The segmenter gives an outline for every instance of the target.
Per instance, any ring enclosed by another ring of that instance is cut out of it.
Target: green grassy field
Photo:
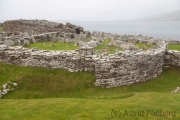
[[[116,52],[116,48],[117,49],[121,51],[122,49],[123,48],[112,46],[108,46],[108,45],[111,41],[107,39],[106,38],[102,44],[97,46],[98,47],[93,48],[96,50],[99,50],[100,53],[107,52],[110,54],[114,54]]]
[[[180,94],[162,93],[147,92],[143,92],[135,95],[131,97],[123,99],[91,99],[69,98],[59,98],[37,99],[4,99],[0,100],[0,119],[5,120],[44,120],[170,120],[168,119],[179,120],[180,118],[180,109],[179,104]],[[154,113],[159,111],[168,112],[168,114],[161,113],[160,115]],[[125,114],[128,112],[135,112],[137,113],[140,112],[144,114]]]
[[[79,48],[78,46],[74,46],[74,43],[71,43],[67,44],[69,43],[57,42],[53,42],[50,41],[46,42],[41,42],[35,43],[31,43],[30,46],[26,47],[27,48],[32,48],[36,47],[42,50],[74,50]],[[99,50],[101,52],[99,53],[108,52],[110,54],[114,54],[116,51],[116,49],[121,50],[122,50],[122,48],[113,46],[108,46],[108,45],[110,42],[110,40],[105,40],[102,44],[94,48],[95,50]],[[87,38],[88,42],[91,38]]]
[[[24,67],[17,66],[0,63],[0,86],[10,81],[18,83],[18,89],[15,91],[10,93],[0,100],[0,120],[25,120],[52,120],[65,120],[102,120],[106,119],[111,120],[145,120],[170,120],[168,119],[179,120],[180,118],[180,107],[178,106],[180,103],[180,93],[175,94],[170,92],[180,85],[180,68],[171,68],[168,70],[164,70],[161,75],[157,78],[143,83],[134,84],[129,86],[123,86],[115,88],[99,88],[94,86],[93,84],[95,81],[95,76],[93,72],[85,72],[71,73],[66,70],[54,70],[42,68]],[[37,46],[32,46],[42,49],[60,50],[65,49],[69,50],[69,45],[65,43],[67,46],[60,44],[58,48],[58,43],[47,42],[47,44],[41,43]],[[109,40],[105,40],[102,45],[94,49],[99,49],[101,50],[105,48],[110,49],[111,47],[107,46],[110,41]],[[172,46],[172,48],[178,49],[178,47]],[[60,48],[61,46],[65,46],[65,48]],[[161,111],[161,114],[158,114],[158,111]],[[51,49],[56,46],[57,48]]]
[[[151,44],[147,44],[135,43],[135,45],[139,47],[140,49],[144,49],[143,48],[145,45],[148,49],[156,45]]]
[[[109,98],[107,99],[116,98],[125,98],[131,96],[132,96],[137,92],[169,92],[174,89],[178,86],[180,86],[180,76],[179,71],[174,69],[172,70],[165,70],[159,77],[154,80],[151,80],[144,83],[135,84],[131,86],[124,86],[116,88],[109,88],[111,89],[103,88],[99,88],[94,86],[93,84],[95,81],[95,77],[93,72],[79,72],[71,73],[65,70],[54,70],[41,68],[25,67],[16,66],[12,65],[8,65],[1,63],[0,66],[0,74],[1,72],[0,81],[0,86],[8,81],[17,82],[20,88],[4,97],[10,99],[12,98],[17,99],[24,99],[47,98],[55,98],[59,97],[74,98],[92,98],[90,99],[99,98]]]
[[[54,42],[48,41],[50,42],[43,42],[35,43],[31,43],[29,47],[26,48],[32,48],[36,47],[42,50],[72,50],[79,49],[79,47],[78,46],[74,46],[74,44],[73,43],[69,43],[68,45],[68,43],[58,42]],[[111,41],[106,39],[102,44],[94,48],[95,50],[99,50],[100,53],[107,52],[110,54],[114,54],[116,51],[116,49],[121,51],[122,49],[123,48],[112,46],[108,46],[108,45],[110,42]],[[148,49],[156,45],[150,44],[145,44],[135,43],[135,45],[139,47],[141,49],[143,49],[144,44]],[[168,46],[169,50],[179,50],[180,52],[180,45],[175,45],[169,44]],[[89,41],[92,38],[88,38]]]
[[[0,31],[4,30],[3,29],[1,25],[0,27]]]
[[[80,48],[78,46],[74,46],[74,43],[69,43],[57,42],[53,42],[50,41],[46,42],[41,42],[35,43],[31,43],[30,46],[26,47],[28,48],[32,48],[36,47],[42,50],[74,50]]]
[[[180,51],[180,45],[168,44],[168,49],[171,50],[176,50]]]
[[[148,81],[144,83],[135,84],[130,86],[124,86],[116,88],[99,88],[94,86],[93,83],[95,82],[94,73],[88,72],[70,73],[65,70],[53,70],[41,68],[23,67],[11,65],[0,63],[0,74],[1,72],[0,81],[0,86],[8,81],[18,82],[19,89],[14,92],[10,93],[0,100],[0,119],[5,120],[9,120],[13,119],[17,120],[22,119],[27,119],[31,120],[36,119],[42,120],[43,119],[56,119],[54,120],[63,119],[79,119],[114,119],[139,120],[150,119],[148,120],[165,119],[180,119],[180,109],[178,106],[180,97],[180,93],[174,94],[169,91],[175,90],[177,86],[180,86],[180,72],[178,68],[173,68],[170,70],[164,70],[162,74],[157,78],[153,80]],[[148,110],[152,112],[160,110],[165,111],[173,112],[173,115],[165,116],[154,116],[150,114],[146,115]],[[140,116],[136,115],[132,116],[125,114],[127,110],[129,112],[136,111],[134,112],[143,111],[145,116]]]

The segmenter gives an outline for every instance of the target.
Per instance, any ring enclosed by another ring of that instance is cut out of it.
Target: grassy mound
[[[74,43],[69,43],[57,42],[53,42],[50,41],[46,42],[41,42],[35,43],[31,43],[29,47],[26,48],[32,48],[36,47],[42,50],[74,50],[80,48],[78,46],[74,46]]]

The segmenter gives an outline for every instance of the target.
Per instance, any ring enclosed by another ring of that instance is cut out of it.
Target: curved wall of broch
[[[161,42],[158,49],[143,51],[124,51],[111,55],[106,54],[100,55],[93,54],[93,49],[89,47],[83,47],[78,50],[70,51],[49,51],[34,49],[28,49],[21,47],[12,47],[4,45],[0,45],[0,62],[4,62],[8,64],[15,64],[21,66],[25,66],[40,67],[56,69],[66,69],[72,72],[83,71],[83,70],[88,71],[95,71],[95,75],[96,79],[95,86],[107,87],[107,88],[111,87],[115,87],[125,85],[127,85],[139,82],[144,82],[144,81],[156,78],[157,76],[161,74],[164,61],[165,54],[167,46],[167,43]]]
[[[94,71],[96,79],[95,86],[105,87],[109,88],[111,87],[115,87],[124,85],[128,85],[139,82],[143,82],[155,78],[161,74],[164,64],[167,66],[172,65],[180,67],[180,51],[167,51],[167,43],[162,40],[158,47],[158,48],[145,51],[135,51],[131,50],[121,51],[115,54],[110,55],[106,54],[99,55],[94,53],[92,47],[83,47],[78,50],[70,51],[52,51],[33,49],[27,49],[19,46],[17,47],[13,47],[5,45],[0,45],[0,61],[9,64],[15,64],[20,66],[24,66],[41,67],[55,69],[66,69],[72,72],[83,71]],[[48,38],[52,38],[51,41],[55,40],[59,33],[59,29],[65,31],[70,30],[74,33],[77,27],[70,24],[65,25],[53,23],[46,21],[41,21],[35,20],[31,21],[22,20],[18,21],[14,21],[6,22],[5,26],[5,30],[8,31],[12,30],[22,32],[29,29],[27,26],[31,26],[32,32],[39,33],[48,33],[30,37],[26,37],[30,42],[30,43],[34,41],[38,42],[38,37],[46,39]],[[171,42],[179,43],[179,41],[168,41]],[[83,31],[83,28],[79,27],[79,30]],[[22,21],[27,25],[23,26]],[[57,30],[58,31],[51,33],[51,31]],[[13,38],[14,42],[16,42],[16,38]],[[11,29],[15,26],[16,30]],[[83,38],[81,34],[78,36]],[[76,35],[75,33],[75,37],[79,37]],[[48,28],[48,32],[46,28]]]

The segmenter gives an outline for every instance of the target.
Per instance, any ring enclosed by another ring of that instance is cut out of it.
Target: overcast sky
[[[71,20],[92,21],[98,21],[119,20],[130,19],[137,18],[149,15],[159,14],[164,13],[180,10],[180,0],[0,0],[0,21],[19,19],[37,19],[58,20]]]

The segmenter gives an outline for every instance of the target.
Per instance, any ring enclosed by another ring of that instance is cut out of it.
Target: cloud
[[[10,19],[38,19],[59,20],[89,20],[87,21],[94,20],[104,20],[125,19],[131,19],[144,16],[169,12],[177,10],[180,8],[180,1],[178,0],[0,0],[0,14],[1,16],[0,20],[2,21]]]

